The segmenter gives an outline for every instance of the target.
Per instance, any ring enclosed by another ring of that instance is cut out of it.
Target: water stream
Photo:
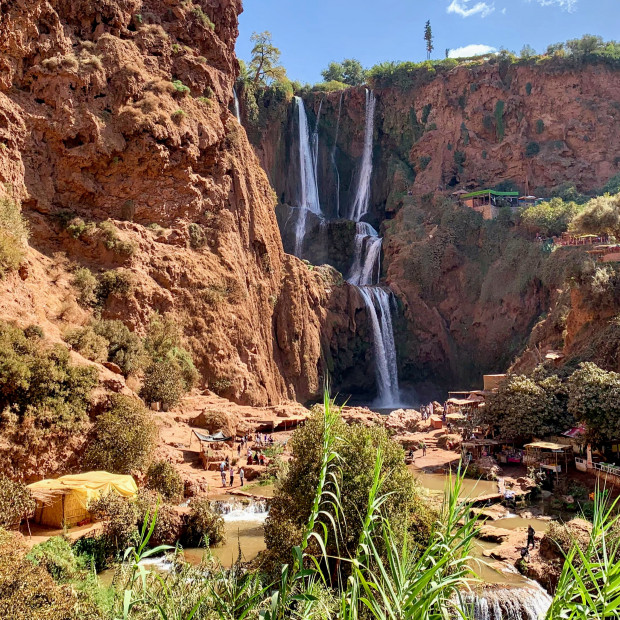
[[[239,103],[238,96],[235,88],[233,88],[234,106],[235,114],[238,122],[241,124],[240,108]]]
[[[356,233],[354,243],[354,259],[349,275],[348,282],[356,286],[365,286],[377,284],[380,276],[380,260],[382,245],[382,239],[374,228],[370,224],[363,222],[356,222]]]
[[[340,176],[336,160],[336,152],[338,139],[342,106],[344,91],[342,91],[340,95],[334,143],[331,152],[331,159],[336,178],[336,211],[337,217],[340,217]]]
[[[300,184],[300,194],[298,208],[298,214],[295,231],[295,255],[300,257],[303,249],[303,244],[306,234],[307,214],[311,212],[317,215],[321,215],[321,209],[317,181],[317,174],[305,106],[301,97],[295,96],[298,113],[299,139],[299,156],[300,168],[299,172]],[[318,133],[317,135],[317,149],[318,147]]]

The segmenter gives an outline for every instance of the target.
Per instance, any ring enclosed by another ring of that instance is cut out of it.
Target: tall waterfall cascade
[[[347,282],[356,286],[368,286],[377,284],[380,276],[380,260],[382,245],[382,239],[374,228],[370,224],[363,222],[357,222],[354,244],[354,259]]]
[[[300,257],[303,247],[303,242],[306,235],[307,217],[308,211],[321,216],[321,210],[319,198],[317,174],[307,116],[302,97],[295,96],[298,113],[299,139],[299,156],[300,168],[299,172],[300,182],[300,193],[298,207],[298,214],[295,231],[295,255]],[[318,153],[318,132],[317,130],[316,147]]]
[[[334,143],[331,152],[331,159],[336,178],[336,213],[339,218],[340,216],[340,176],[336,160],[336,152],[339,133],[342,106],[344,91],[342,91],[340,95]]]
[[[240,125],[241,123],[240,109],[238,96],[235,88],[233,88],[234,107],[236,118]]]
[[[372,159],[373,151],[374,119],[376,103],[376,99],[372,91],[366,89],[365,133],[364,138],[363,152],[359,174],[357,188],[354,200],[351,206],[349,219],[358,222],[368,212],[370,203],[370,185],[373,167]]]

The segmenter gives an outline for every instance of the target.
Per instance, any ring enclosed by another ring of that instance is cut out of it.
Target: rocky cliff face
[[[69,326],[87,320],[88,314],[77,307],[70,274],[78,265],[99,274],[114,270],[130,281],[130,287],[109,294],[102,310],[103,318],[117,318],[141,332],[152,312],[171,313],[182,327],[205,383],[239,403],[265,405],[288,399],[306,400],[320,392],[320,378],[326,364],[323,351],[355,330],[348,308],[348,291],[331,269],[310,270],[299,260],[284,254],[276,221],[273,192],[239,124],[228,109],[238,68],[234,51],[241,0],[33,0],[0,0],[0,191],[20,201],[31,228],[27,261],[20,273],[1,281],[0,318],[44,325],[47,333],[57,337]],[[114,243],[89,223],[112,225]],[[78,217],[86,228],[66,227],[67,220]]]
[[[522,233],[502,224],[483,224],[477,216],[459,215],[440,195],[449,196],[453,191],[506,184],[545,197],[556,187],[569,182],[585,193],[601,187],[619,168],[616,145],[620,139],[620,73],[604,63],[576,67],[563,63],[512,65],[500,62],[457,68],[434,77],[424,76],[407,87],[375,88],[376,103],[371,204],[367,218],[384,236],[383,280],[399,295],[402,312],[397,324],[401,378],[416,384],[447,386],[479,384],[481,372],[500,372],[525,348],[531,329],[548,308],[554,291],[543,281],[544,257]],[[319,127],[318,176],[322,210],[328,219],[345,218],[354,195],[364,141],[365,94],[363,87],[332,93],[313,92],[304,96],[310,127]],[[257,122],[247,123],[249,136],[279,198],[278,217],[286,248],[292,248],[290,209],[299,199],[297,122],[295,104],[273,96],[262,102]],[[311,229],[306,257],[311,261],[327,261],[346,274],[352,260],[346,223],[335,221]]]

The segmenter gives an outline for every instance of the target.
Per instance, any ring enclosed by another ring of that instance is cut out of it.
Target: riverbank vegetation
[[[398,519],[403,508],[393,495],[404,492],[398,485],[409,485],[402,464],[392,461],[401,448],[390,444],[390,440],[367,429],[352,429],[346,438],[338,410],[326,398],[324,414],[315,416],[303,433],[296,435],[297,459],[312,459],[292,466],[280,497],[297,497],[303,501],[304,518],[292,537],[281,537],[279,549],[285,556],[272,577],[259,568],[236,564],[229,570],[223,569],[207,551],[198,567],[185,564],[179,550],[161,542],[156,532],[162,518],[161,503],[103,498],[96,510],[108,511],[105,534],[123,554],[110,587],[100,586],[93,572],[99,547],[85,538],[72,545],[60,538],[35,547],[29,554],[9,532],[0,531],[0,612],[4,617],[25,618],[35,609],[43,614],[58,610],[63,618],[189,619],[261,617],[270,620],[289,618],[376,618],[407,618],[423,620],[453,617],[473,618],[473,610],[463,595],[475,584],[469,563],[471,549],[478,525],[467,500],[459,500],[461,477],[450,479],[443,502],[422,539]],[[599,494],[595,506],[593,524],[589,540],[562,540],[566,557],[548,618],[620,618],[620,557],[615,506],[606,505]],[[144,561],[162,553],[169,554],[170,570],[160,573],[146,567]],[[349,485],[360,479],[359,492],[348,498]],[[297,491],[289,486],[296,480],[306,485]],[[408,510],[424,510],[414,503],[408,503]],[[360,450],[364,458],[351,460]],[[308,447],[301,439],[311,439]],[[399,484],[394,487],[394,472]]]

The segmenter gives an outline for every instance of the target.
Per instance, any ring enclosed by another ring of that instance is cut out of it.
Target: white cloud
[[[505,15],[506,15],[507,12],[507,8],[504,7],[501,11],[502,14]]]
[[[578,0],[535,0],[538,4],[544,7],[551,6],[556,6],[568,12],[575,12]]]
[[[482,44],[470,44],[462,47],[449,50],[449,58],[464,58],[486,54],[492,53],[497,51],[496,48]]]
[[[495,9],[494,5],[481,1],[476,2],[473,6],[469,6],[472,0],[452,0],[452,1],[447,8],[447,13],[454,13],[463,17],[464,18],[479,14],[484,18],[491,14]],[[562,2],[572,2],[576,0],[558,0]],[[549,2],[554,0],[538,0],[540,1]]]

